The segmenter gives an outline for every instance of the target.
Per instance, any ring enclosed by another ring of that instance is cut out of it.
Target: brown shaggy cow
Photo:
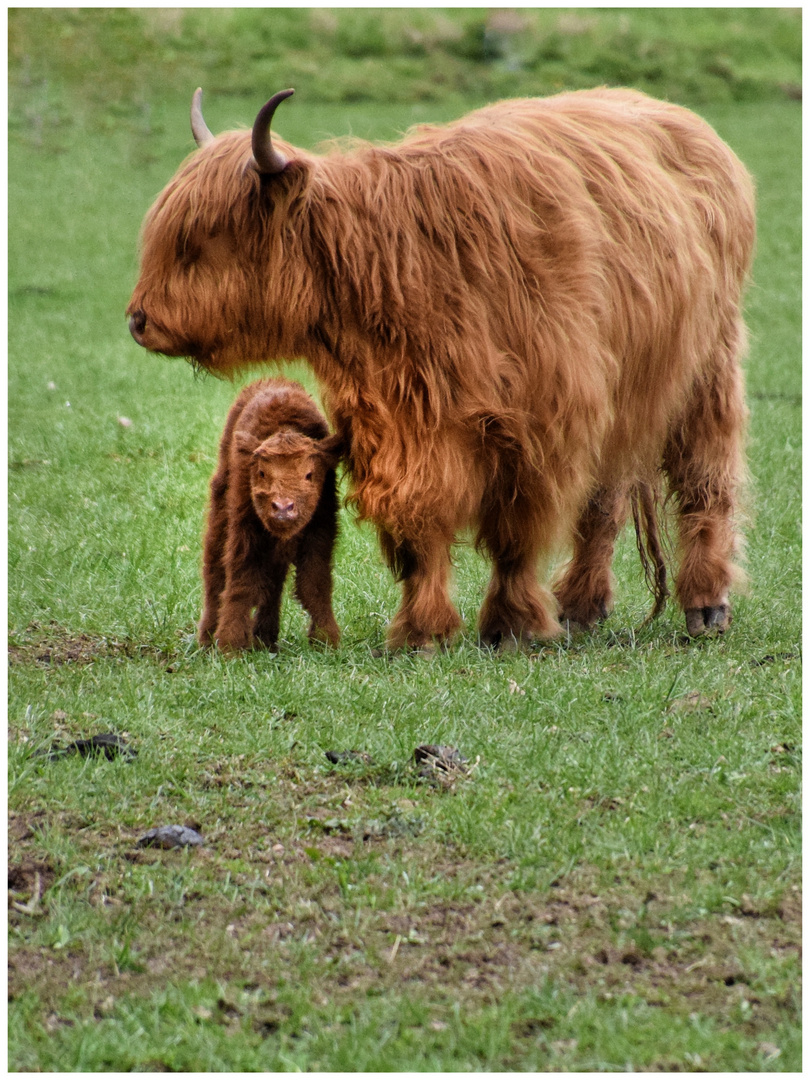
[[[204,609],[197,633],[202,646],[214,642],[225,650],[247,649],[256,641],[272,649],[277,644],[282,590],[290,565],[295,565],[295,594],[311,618],[308,638],[338,645],[340,633],[331,606],[332,583],[331,564],[337,529],[337,503],[335,467],[339,458],[338,440],[329,434],[325,418],[301,385],[281,378],[261,380],[243,388],[230,410],[220,444],[218,466],[210,484],[210,506],[203,553]]]
[[[744,470],[742,448],[746,418],[740,360],[746,343],[740,300],[751,262],[755,231],[752,180],[731,150],[702,119],[682,108],[627,90],[602,89],[491,105],[448,125],[417,127],[395,146],[358,144],[316,155],[270,137],[270,119],[290,90],[276,95],[258,114],[253,131],[212,135],[201,118],[199,90],[192,104],[192,128],[199,146],[160,195],[144,222],[140,276],[128,309],[133,337],[151,351],[185,356],[218,373],[274,358],[305,356],[322,385],[328,414],[345,441],[359,515],[375,522],[387,560],[403,581],[403,602],[388,631],[391,647],[450,640],[461,622],[448,594],[451,543],[468,526],[494,565],[479,621],[481,637],[490,642],[552,637],[561,630],[557,617],[589,627],[611,608],[613,546],[632,493],[652,490],[662,469],[678,514],[680,563],[675,592],[692,635],[727,628],[736,545],[735,510]],[[573,557],[553,596],[537,579],[554,555],[573,542]]]

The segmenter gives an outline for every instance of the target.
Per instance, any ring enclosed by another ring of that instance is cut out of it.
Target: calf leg
[[[280,625],[280,617],[283,588],[288,570],[288,564],[274,564],[263,576],[262,587],[258,599],[253,627],[254,639],[272,651],[277,647]]]
[[[263,637],[272,638],[274,645],[278,630],[278,610],[284,575],[279,575],[277,599],[273,599],[274,581],[268,579],[267,560],[267,536],[255,536],[244,524],[241,529],[233,529],[227,547],[225,587],[222,592],[215,635],[217,645],[225,651],[236,651],[250,648],[253,644],[253,608],[258,606],[263,612]]]
[[[432,644],[443,644],[449,642],[461,626],[461,620],[449,597],[448,584],[450,569],[450,540],[438,534],[398,543],[384,530],[380,535],[383,551],[392,569],[402,581],[402,603],[389,627],[388,644],[389,649],[410,648],[430,648]]]
[[[709,376],[696,383],[686,410],[671,432],[664,454],[664,465],[677,500],[680,556],[680,567],[675,588],[676,597],[685,614],[688,633],[692,636],[725,631],[731,622],[729,587],[742,576],[732,561],[738,545],[734,519],[739,490],[745,474],[742,452],[747,413],[744,402],[742,376],[736,359],[741,332],[729,335],[719,352],[719,362]]]
[[[299,553],[295,561],[296,571],[295,596],[311,617],[308,637],[310,641],[323,641],[335,647],[339,644],[340,632],[332,608],[332,569],[331,565],[334,537],[322,532],[316,532],[303,535]]]
[[[201,646],[211,645],[217,627],[221,595],[225,586],[226,574],[224,560],[225,547],[227,536],[227,513],[226,508],[227,480],[220,470],[214,477],[211,483],[209,510],[203,552],[203,561],[202,570],[204,594],[203,612],[198,627],[198,640]]]
[[[626,491],[620,486],[598,488],[590,498],[578,521],[575,535],[573,556],[555,593],[561,612],[559,618],[563,624],[567,622],[572,629],[589,629],[598,621],[607,617],[613,605],[613,580],[611,570],[615,541],[627,518],[628,504]]]

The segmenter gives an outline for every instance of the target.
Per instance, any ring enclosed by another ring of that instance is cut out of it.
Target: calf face
[[[327,472],[337,465],[338,455],[333,439],[316,440],[295,431],[283,430],[262,441],[249,433],[238,431],[234,434],[238,450],[248,458],[251,499],[257,516],[267,531],[280,539],[288,539],[298,534],[310,521],[317,507]]]

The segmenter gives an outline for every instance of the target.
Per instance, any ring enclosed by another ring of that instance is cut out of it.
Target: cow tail
[[[640,481],[633,487],[630,497],[637,545],[646,580],[654,599],[654,606],[644,622],[644,626],[657,617],[663,611],[670,593],[667,584],[667,566],[659,532],[660,516],[660,494],[655,484],[648,481]]]

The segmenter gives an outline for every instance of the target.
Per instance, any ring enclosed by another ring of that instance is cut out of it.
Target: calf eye
[[[264,470],[259,468],[258,472],[258,476],[263,479],[265,476]]]
[[[312,479],[313,474],[312,470],[306,474],[305,479],[308,481]]]

